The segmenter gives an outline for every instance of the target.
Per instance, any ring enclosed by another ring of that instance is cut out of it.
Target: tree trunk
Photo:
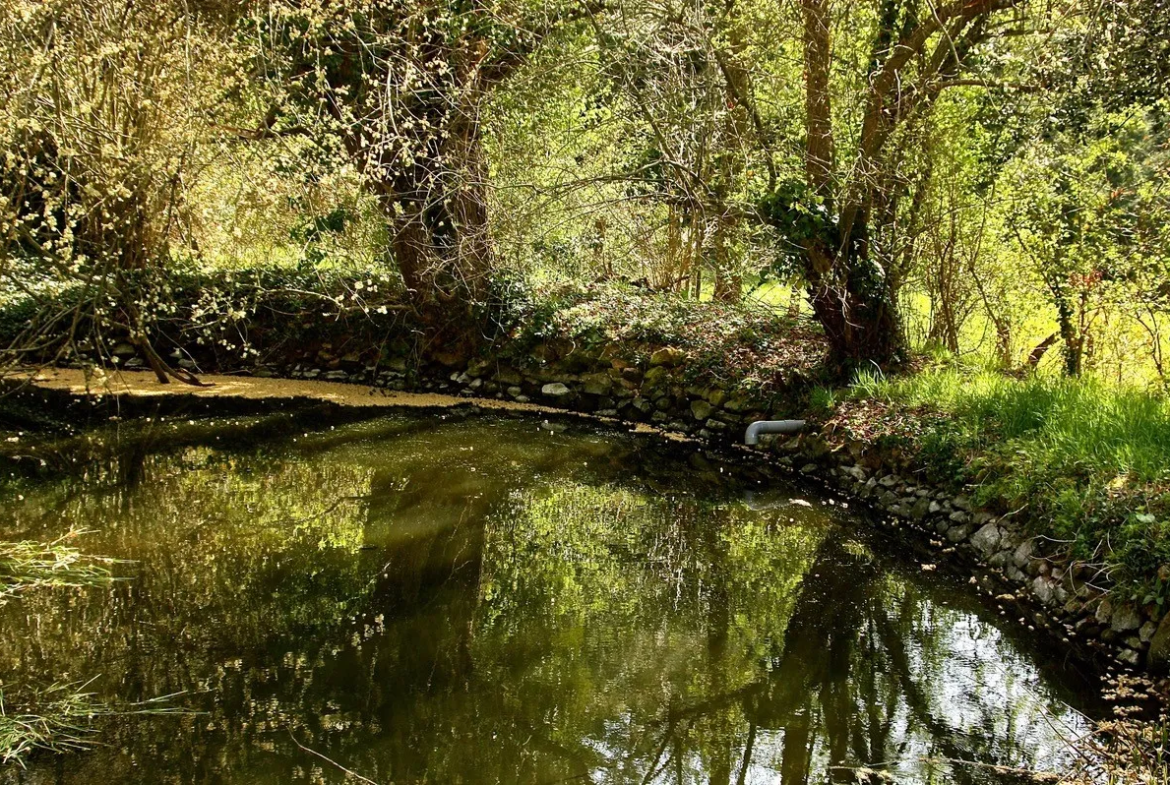
[[[822,326],[829,343],[831,358],[842,371],[852,370],[868,362],[884,365],[897,359],[901,348],[901,330],[894,306],[885,290],[885,284],[865,259],[856,258],[835,264],[840,275],[818,277],[810,286],[809,295],[815,317]],[[813,256],[825,253],[823,249],[811,248],[808,252]]]
[[[434,345],[448,354],[466,355],[473,349],[480,333],[472,318],[474,307],[484,301],[494,254],[490,238],[486,201],[486,171],[479,118],[467,117],[454,122],[446,144],[434,150],[431,156],[416,163],[416,171],[377,183],[380,205],[388,223],[392,252],[417,314]]]
[[[851,198],[841,209],[841,216],[849,216],[845,234],[839,237],[820,235],[807,238],[804,243],[806,276],[814,314],[827,334],[832,359],[844,372],[868,361],[884,364],[897,358],[901,342],[901,332],[885,278],[869,258],[867,204]],[[830,214],[833,210],[834,138],[833,134],[830,88],[831,45],[828,0],[802,0],[803,32],[806,90],[806,179],[810,190]]]
[[[721,302],[738,303],[742,296],[743,283],[742,274],[736,270],[727,247],[728,237],[734,227],[734,219],[724,214],[716,219],[713,242],[714,248],[713,259],[715,270],[715,283],[712,298]]]

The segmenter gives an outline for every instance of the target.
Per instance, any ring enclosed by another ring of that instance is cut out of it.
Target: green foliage
[[[799,272],[804,243],[817,240],[830,246],[836,245],[838,238],[836,217],[830,215],[822,199],[815,195],[802,180],[791,179],[780,183],[760,201],[759,209],[765,221],[778,231],[785,249],[783,257],[787,262],[779,272],[794,275]]]

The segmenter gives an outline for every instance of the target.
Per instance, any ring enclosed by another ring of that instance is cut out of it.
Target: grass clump
[[[920,438],[920,455],[939,480],[948,478],[972,489],[978,503],[1024,514],[1025,519],[1047,530],[1040,532],[1065,542],[1075,558],[1103,563],[1119,582],[1133,585],[1138,600],[1161,602],[1168,589],[1164,565],[1170,564],[1170,405],[1164,397],[1138,390],[1113,387],[1091,378],[1076,379],[1032,377],[1020,379],[993,373],[942,367],[892,379],[870,374],[859,377],[849,393],[852,398],[878,400],[896,409],[933,409],[947,416],[932,419]]]
[[[69,544],[85,532],[72,531],[58,539],[47,543],[32,541],[0,542],[0,606],[24,592],[41,587],[78,587],[107,585],[114,580],[108,566],[115,560],[86,554]]]
[[[93,694],[84,691],[84,685],[55,684],[23,698],[18,711],[10,711],[5,701],[4,691],[0,687],[0,764],[16,763],[23,765],[27,756],[37,749],[56,753],[80,750],[90,746],[93,730],[91,723],[97,716],[108,713],[107,707],[95,699]]]

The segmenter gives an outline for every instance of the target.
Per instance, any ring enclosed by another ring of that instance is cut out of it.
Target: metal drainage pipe
[[[800,432],[806,424],[806,420],[780,420],[776,421],[757,421],[750,424],[746,430],[744,440],[745,444],[751,446],[759,445],[759,435],[768,434],[794,434]]]

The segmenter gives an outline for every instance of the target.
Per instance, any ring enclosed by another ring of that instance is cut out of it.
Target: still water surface
[[[344,783],[347,774],[321,755],[377,783],[856,783],[859,769],[882,770],[898,782],[1008,783],[1010,777],[986,765],[1060,768],[1065,739],[1081,735],[1086,723],[1069,704],[1083,685],[1035,650],[1020,629],[1003,626],[966,590],[898,555],[837,504],[791,486],[748,487],[688,448],[578,426],[553,434],[531,420],[398,415],[311,430],[284,414],[262,418],[127,424],[69,448],[77,467],[59,479],[24,485],[0,510],[0,538],[52,538],[72,528],[93,530],[79,541],[87,551],[128,560],[115,587],[40,592],[0,609],[0,681],[11,684],[95,679],[90,688],[117,705],[172,694],[183,715],[119,717],[101,725],[100,746],[86,753],[31,759],[28,770],[0,771],[2,783]]]

